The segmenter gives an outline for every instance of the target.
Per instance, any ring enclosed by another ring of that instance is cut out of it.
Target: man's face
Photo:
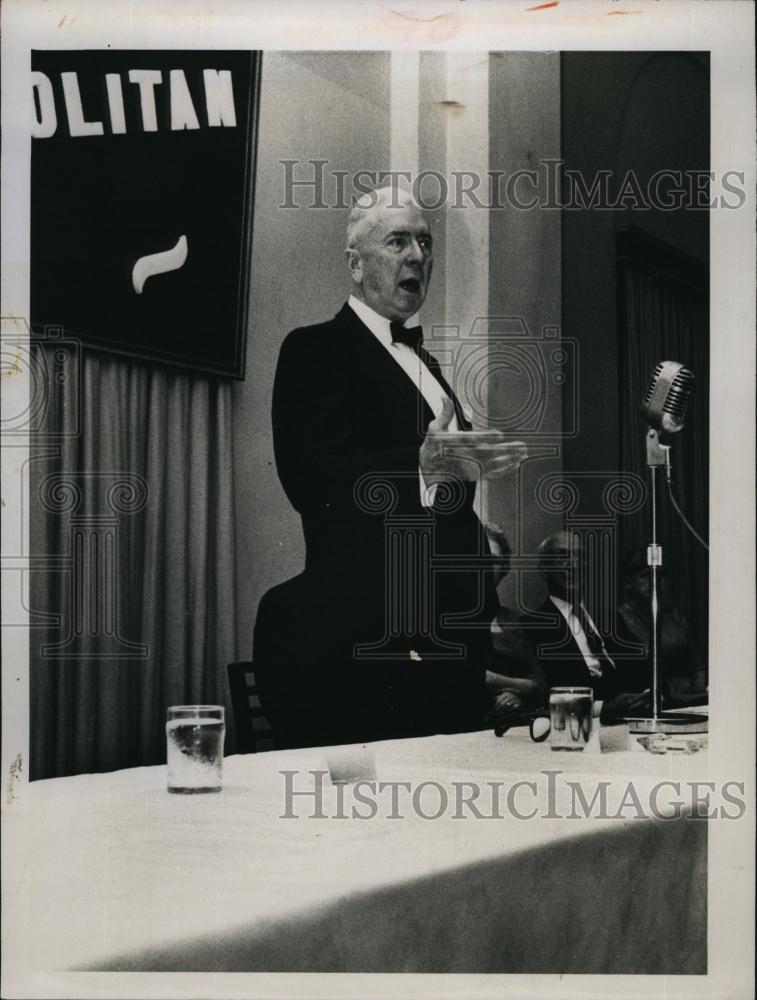
[[[355,248],[348,251],[348,263],[353,280],[358,286],[358,295],[375,311],[390,320],[402,321],[413,315],[420,307],[425,299],[433,265],[431,233],[423,215],[415,205],[394,206],[376,205],[365,221]]]
[[[585,565],[583,550],[579,540],[566,533],[561,533],[557,537],[549,553],[551,566],[544,569],[543,574],[550,593],[572,604],[579,602]]]

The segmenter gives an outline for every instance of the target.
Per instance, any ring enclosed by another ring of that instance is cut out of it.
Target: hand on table
[[[617,721],[625,717],[638,715],[650,709],[651,705],[650,690],[639,693],[621,693],[614,698],[604,702],[600,716],[600,720],[603,724]]]
[[[463,444],[457,438],[453,441],[446,438],[450,421],[454,415],[454,408],[451,400],[446,397],[441,412],[428,426],[426,437],[420,450],[419,461],[424,478],[431,483],[435,477],[453,476],[464,481],[499,478],[516,469],[527,458],[527,446],[522,442],[504,441],[504,435],[492,442]]]
[[[516,693],[509,691],[503,691],[496,698],[491,708],[487,714],[486,721],[489,724],[495,724],[521,712],[524,706],[522,698]]]

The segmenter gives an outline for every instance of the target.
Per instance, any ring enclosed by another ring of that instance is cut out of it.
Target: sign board
[[[35,113],[31,167],[31,320],[35,333],[54,326],[94,347],[239,378],[244,376],[250,239],[260,53],[225,51],[36,51],[31,54]]]

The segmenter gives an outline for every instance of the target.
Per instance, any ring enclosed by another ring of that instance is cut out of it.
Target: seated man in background
[[[546,676],[549,687],[564,686],[584,686],[593,688],[595,702],[599,702],[601,722],[613,722],[625,716],[643,714],[650,709],[650,693],[647,688],[641,692],[628,692],[625,686],[625,674],[620,671],[613,656],[611,640],[601,635],[585,603],[582,590],[585,564],[582,542],[577,534],[563,531],[545,539],[539,547],[540,573],[547,586],[548,596],[538,612],[538,618],[524,621],[525,633]]]
[[[704,703],[707,698],[707,670],[695,647],[684,614],[672,602],[666,569],[662,568],[658,572],[659,587],[660,647],[661,681],[664,707],[678,707]],[[645,549],[640,549],[628,555],[624,567],[624,587],[626,600],[619,609],[619,637],[641,644],[648,650],[650,634],[650,582]],[[631,664],[627,672],[627,685],[634,690],[651,686],[651,663],[647,652],[644,659]]]
[[[492,724],[545,705],[547,698],[547,686],[545,674],[538,664],[533,650],[515,612],[507,606],[501,604],[491,624],[491,642],[485,655],[486,679],[486,690],[490,700],[487,718]],[[511,550],[508,540],[501,528],[493,524],[486,524],[485,529],[494,560],[493,564],[495,586],[499,586],[509,573]]]

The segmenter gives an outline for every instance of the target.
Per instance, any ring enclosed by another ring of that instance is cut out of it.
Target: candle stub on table
[[[371,781],[376,779],[375,758],[371,746],[358,744],[330,749],[327,755],[327,765],[332,783],[355,783],[359,781]]]

